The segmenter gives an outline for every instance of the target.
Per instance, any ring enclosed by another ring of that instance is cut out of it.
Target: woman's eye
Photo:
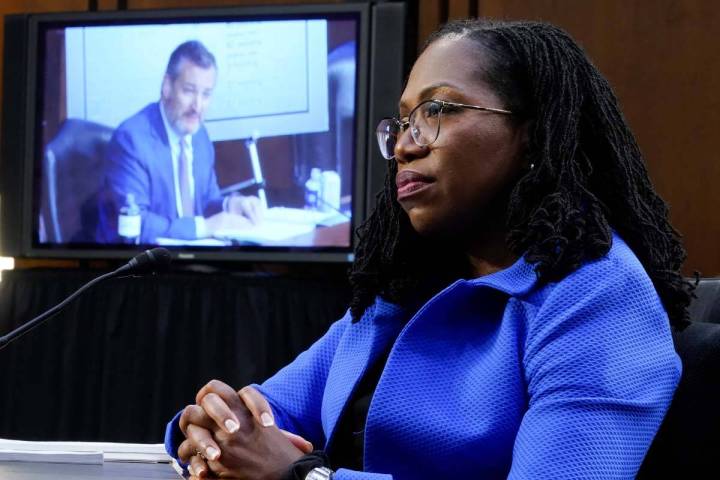
[[[454,113],[459,111],[462,110],[460,107],[458,107],[451,105],[445,105],[444,110],[443,108],[443,113]]]
[[[428,117],[434,117],[440,114],[442,107],[440,104],[434,103],[429,103],[426,109],[425,110],[425,116]]]

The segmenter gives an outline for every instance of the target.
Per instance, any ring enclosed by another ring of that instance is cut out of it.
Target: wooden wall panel
[[[422,46],[429,35],[442,23],[447,20],[447,6],[446,2],[434,0],[418,0],[419,15],[418,16],[418,29],[417,27],[418,40],[417,44],[418,50],[422,48]]]
[[[651,176],[659,192],[670,204],[673,223],[684,236],[689,255],[686,264],[686,274],[698,269],[705,276],[720,275],[720,216],[716,213],[720,206],[720,153],[716,146],[720,121],[720,43],[717,38],[720,28],[720,10],[713,0],[638,0],[631,2],[620,0],[577,2],[569,0],[483,0],[480,14],[493,17],[540,19],[562,26],[580,43],[613,86],[645,156]]]
[[[97,0],[97,8],[99,11],[110,10],[114,10],[118,9],[118,0]]]
[[[553,23],[567,30],[585,49],[590,57],[613,86],[647,161],[649,171],[658,191],[670,203],[672,221],[684,237],[689,256],[684,271],[689,274],[698,269],[704,276],[720,276],[720,216],[715,213],[720,207],[720,154],[715,142],[720,126],[720,43],[716,38],[720,30],[720,10],[714,0],[586,0],[480,0],[468,2],[445,0],[441,2],[420,2],[418,45],[422,45],[427,35],[448,19],[461,17],[464,8],[475,8],[479,16],[496,18],[540,20]]]
[[[476,0],[448,0],[448,11],[447,20],[467,18],[477,12],[473,8]]]
[[[89,0],[3,0],[0,3],[0,60],[2,59],[2,54],[4,47],[4,19],[5,15],[21,13],[46,12],[79,11],[87,10]],[[2,104],[2,87],[3,65],[4,62],[0,61],[0,105]]]
[[[129,9],[163,8],[190,8],[220,6],[264,5],[273,4],[301,4],[324,3],[344,3],[340,0],[326,0],[321,2],[308,0],[206,0],[201,3],[196,0],[127,0],[127,5]]]

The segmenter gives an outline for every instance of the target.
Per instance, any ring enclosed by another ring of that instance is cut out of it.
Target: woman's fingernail
[[[207,457],[211,460],[215,460],[220,456],[220,452],[215,448],[211,446],[210,446],[206,448],[206,453]]]
[[[198,467],[194,475],[200,477],[204,472],[204,468],[200,467]]]
[[[239,426],[235,421],[231,419],[227,419],[224,423],[229,433],[234,433],[239,430]]]
[[[261,415],[261,422],[264,427],[268,427],[273,425],[274,421],[271,415],[267,412],[263,412]]]

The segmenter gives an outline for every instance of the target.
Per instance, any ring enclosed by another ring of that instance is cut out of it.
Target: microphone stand
[[[131,274],[136,273],[148,273],[159,267],[165,267],[169,264],[171,256],[167,250],[162,248],[154,248],[154,249],[143,252],[132,259],[126,264],[111,272],[102,275],[92,280],[84,285],[60,303],[40,315],[0,338],[0,350],[54,316],[82,293],[93,286],[109,278],[125,273]]]
[[[104,280],[112,277],[120,273],[118,269],[96,278],[84,285],[60,303],[4,336],[0,337],[0,351],[14,341],[51,318],[58,313],[73,300],[82,293],[91,287]]]

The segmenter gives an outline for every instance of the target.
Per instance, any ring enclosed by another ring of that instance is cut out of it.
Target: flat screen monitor
[[[88,257],[128,256],[135,250],[164,245],[183,258],[259,260],[352,260],[354,230],[365,215],[370,190],[368,152],[370,99],[373,94],[369,77],[378,25],[367,4],[284,6],[220,9],[106,12],[29,16],[24,19],[26,73],[24,148],[3,148],[21,164],[26,181],[19,195],[7,195],[2,209],[22,210],[21,254],[33,256]],[[9,226],[6,214],[1,228],[8,230]],[[402,62],[402,47],[397,50],[398,63]],[[400,85],[400,77],[385,80]]]

